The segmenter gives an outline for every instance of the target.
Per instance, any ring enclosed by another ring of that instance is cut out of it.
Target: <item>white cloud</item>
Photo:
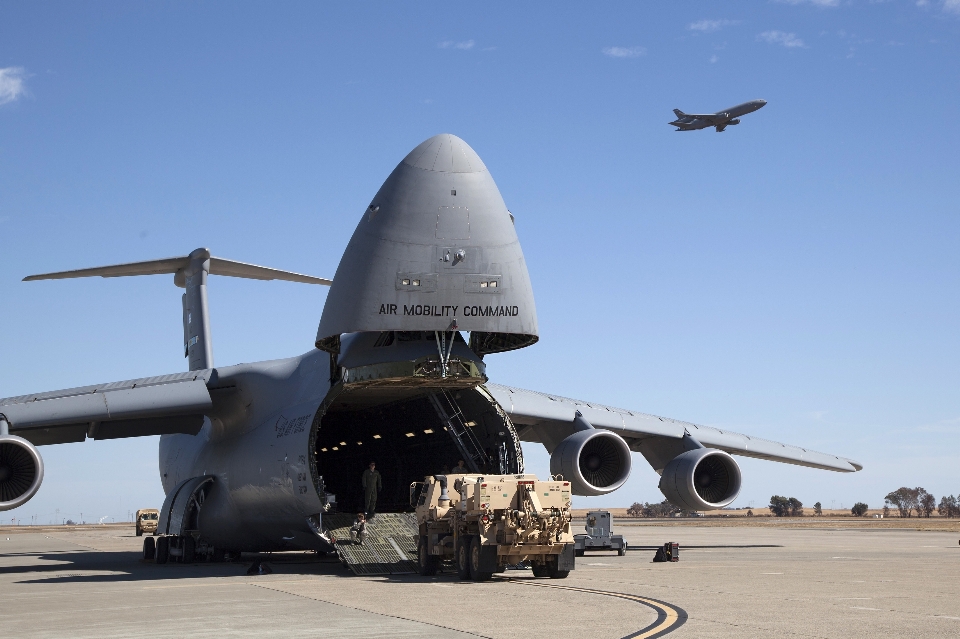
[[[943,5],[943,11],[950,13],[960,14],[960,0],[944,0]]]
[[[688,27],[691,30],[703,32],[712,32],[717,31],[727,26],[739,24],[739,21],[721,19],[723,20],[702,20],[689,24]]]
[[[633,58],[641,56],[646,53],[646,49],[643,47],[636,46],[634,47],[607,47],[602,50],[603,53],[608,56],[618,58]]]
[[[714,54],[709,60],[710,63],[716,63],[718,60],[719,59],[717,55]]]
[[[18,67],[8,67],[6,68],[0,68],[0,105],[15,101],[25,94],[24,80],[26,76],[24,68]]]
[[[460,41],[444,41],[438,44],[438,48],[448,49],[453,48],[451,49],[467,50],[472,49],[475,45],[475,41],[471,39],[472,40]]]
[[[785,47],[790,48],[805,48],[806,46],[803,41],[794,34],[776,30],[771,30],[760,33],[756,38],[771,44],[780,44]]]
[[[792,5],[809,4],[824,7],[834,7],[839,6],[841,0],[774,0],[775,2]]]

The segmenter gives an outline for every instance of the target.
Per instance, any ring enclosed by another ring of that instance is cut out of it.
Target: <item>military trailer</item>
[[[155,509],[141,509],[136,512],[136,536],[142,536],[144,533],[153,534],[157,531],[159,516],[159,510]]]
[[[624,556],[628,545],[621,535],[611,534],[613,519],[611,513],[607,511],[592,511],[587,514],[585,530],[586,534],[575,534],[575,556],[583,556],[586,550],[617,550],[619,556]]]
[[[465,474],[428,476],[425,482],[411,483],[411,504],[415,509],[419,529],[418,552],[419,573],[426,576],[435,574],[444,559],[452,559],[459,578],[485,581],[510,566],[530,561],[536,577],[565,578],[574,567],[574,541],[571,531],[571,487],[568,481],[542,481],[532,474],[506,475]]]

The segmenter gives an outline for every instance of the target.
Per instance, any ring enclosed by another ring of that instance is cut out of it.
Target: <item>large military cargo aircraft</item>
[[[717,132],[723,132],[727,126],[738,125],[742,116],[760,109],[768,103],[764,100],[760,99],[743,103],[716,113],[708,114],[687,114],[678,109],[673,109],[677,119],[667,124],[678,127],[675,131],[688,131],[714,127]]]
[[[474,473],[516,474],[524,471],[521,441],[542,443],[551,456],[551,472],[570,482],[575,495],[599,495],[614,492],[627,480],[636,451],[661,475],[660,489],[673,504],[691,510],[719,509],[733,502],[741,486],[741,474],[733,454],[841,472],[861,470],[856,461],[704,426],[488,382],[484,358],[533,345],[538,339],[538,323],[531,284],[513,220],[489,171],[473,149],[456,136],[445,134],[426,139],[399,163],[363,212],[332,281],[218,258],[201,248],[184,257],[33,276],[26,280],[173,273],[175,285],[183,287],[184,348],[190,371],[0,399],[0,510],[21,506],[37,492],[43,477],[43,462],[36,446],[160,434],[159,471],[165,495],[157,534],[194,537],[216,552],[330,549],[321,520],[336,502],[342,512],[361,509],[360,473],[374,459],[384,479],[378,511],[408,511],[408,485],[463,459]],[[249,364],[214,367],[207,307],[207,281],[209,275],[288,280],[330,287],[313,349],[299,356]]]

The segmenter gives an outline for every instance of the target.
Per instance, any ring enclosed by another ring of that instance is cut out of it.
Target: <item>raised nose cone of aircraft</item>
[[[470,331],[470,347],[479,355],[523,347],[537,342],[537,319],[531,284],[512,218],[486,166],[470,146],[455,135],[441,134],[422,142],[399,163],[366,208],[340,262],[322,314],[316,342],[318,348],[337,353],[340,334],[377,331]]]

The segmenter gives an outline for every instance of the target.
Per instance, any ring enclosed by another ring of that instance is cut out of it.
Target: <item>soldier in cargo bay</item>
[[[362,486],[364,490],[364,500],[366,517],[371,518],[374,516],[377,503],[377,497],[379,492],[382,488],[382,479],[380,473],[376,470],[376,466],[375,462],[371,461],[367,469],[363,473],[361,479]]]

